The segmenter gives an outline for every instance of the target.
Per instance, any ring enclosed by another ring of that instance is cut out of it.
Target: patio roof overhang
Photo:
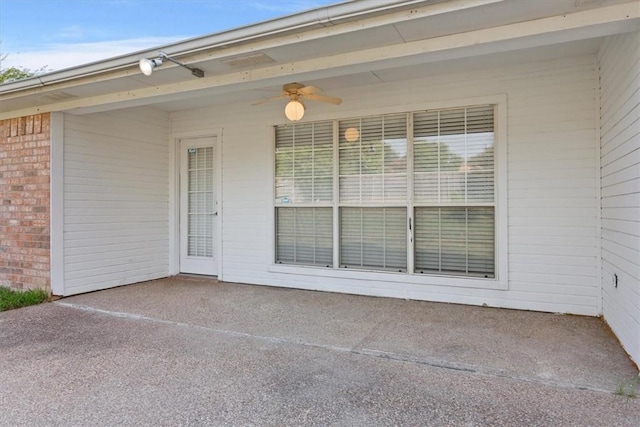
[[[79,114],[146,105],[170,111],[244,100],[248,102],[268,96],[267,90],[278,90],[282,84],[297,81],[318,85],[327,91],[347,85],[365,84],[406,78],[462,61],[472,61],[476,64],[492,62],[507,54],[512,61],[532,56],[562,55],[577,51],[596,51],[599,37],[640,29],[640,3],[636,0],[557,0],[542,7],[538,3],[513,0],[417,0],[409,1],[387,0],[383,2],[348,2],[278,19],[56,72],[0,86],[0,120],[43,112],[71,111]],[[182,62],[204,70],[205,78],[195,78],[178,66],[168,63],[147,78],[138,69],[139,58],[155,57],[160,49]]]

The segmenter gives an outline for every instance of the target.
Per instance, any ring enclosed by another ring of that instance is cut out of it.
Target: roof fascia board
[[[467,56],[496,52],[487,47],[502,45],[504,50],[509,50],[577,40],[589,37],[597,37],[619,32],[622,27],[626,32],[640,28],[640,8],[635,4],[626,3],[599,9],[595,9],[564,15],[445,36],[395,45],[394,47],[375,48],[292,63],[284,67],[280,64],[255,70],[239,72],[129,91],[108,94],[82,99],[67,100],[39,107],[28,108],[0,114],[0,119],[8,118],[37,113],[56,111],[63,111],[106,104],[121,104],[130,101],[139,105],[147,98],[147,104],[168,95],[180,94],[218,87],[268,81],[287,76],[313,72],[321,69],[325,73],[339,72],[348,68],[350,71],[370,68],[370,64],[383,61],[394,60],[391,66],[402,66],[405,59],[419,55],[431,54],[436,56],[437,60],[452,59],[457,56],[445,53],[467,48]]]

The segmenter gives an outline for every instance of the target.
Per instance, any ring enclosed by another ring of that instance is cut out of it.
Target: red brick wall
[[[50,291],[50,114],[41,114],[13,119],[0,121],[0,286],[22,289],[41,288]]]

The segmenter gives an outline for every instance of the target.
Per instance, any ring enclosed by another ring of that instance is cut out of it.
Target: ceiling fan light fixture
[[[298,121],[302,119],[304,115],[305,111],[304,105],[300,101],[294,100],[290,100],[287,104],[285,108],[285,115],[289,120],[294,121]]]
[[[291,83],[283,85],[280,95],[253,103],[252,105],[259,105],[272,100],[288,99],[285,109],[285,117],[291,121],[298,121],[302,119],[305,113],[305,106],[302,102],[302,100],[318,101],[338,105],[342,103],[342,99],[336,97],[324,95],[320,89],[314,86],[308,86],[298,83]]]

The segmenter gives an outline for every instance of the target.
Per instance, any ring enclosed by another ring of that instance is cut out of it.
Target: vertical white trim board
[[[64,295],[64,113],[58,112],[53,112],[50,117],[50,281],[52,294],[57,295]]]

